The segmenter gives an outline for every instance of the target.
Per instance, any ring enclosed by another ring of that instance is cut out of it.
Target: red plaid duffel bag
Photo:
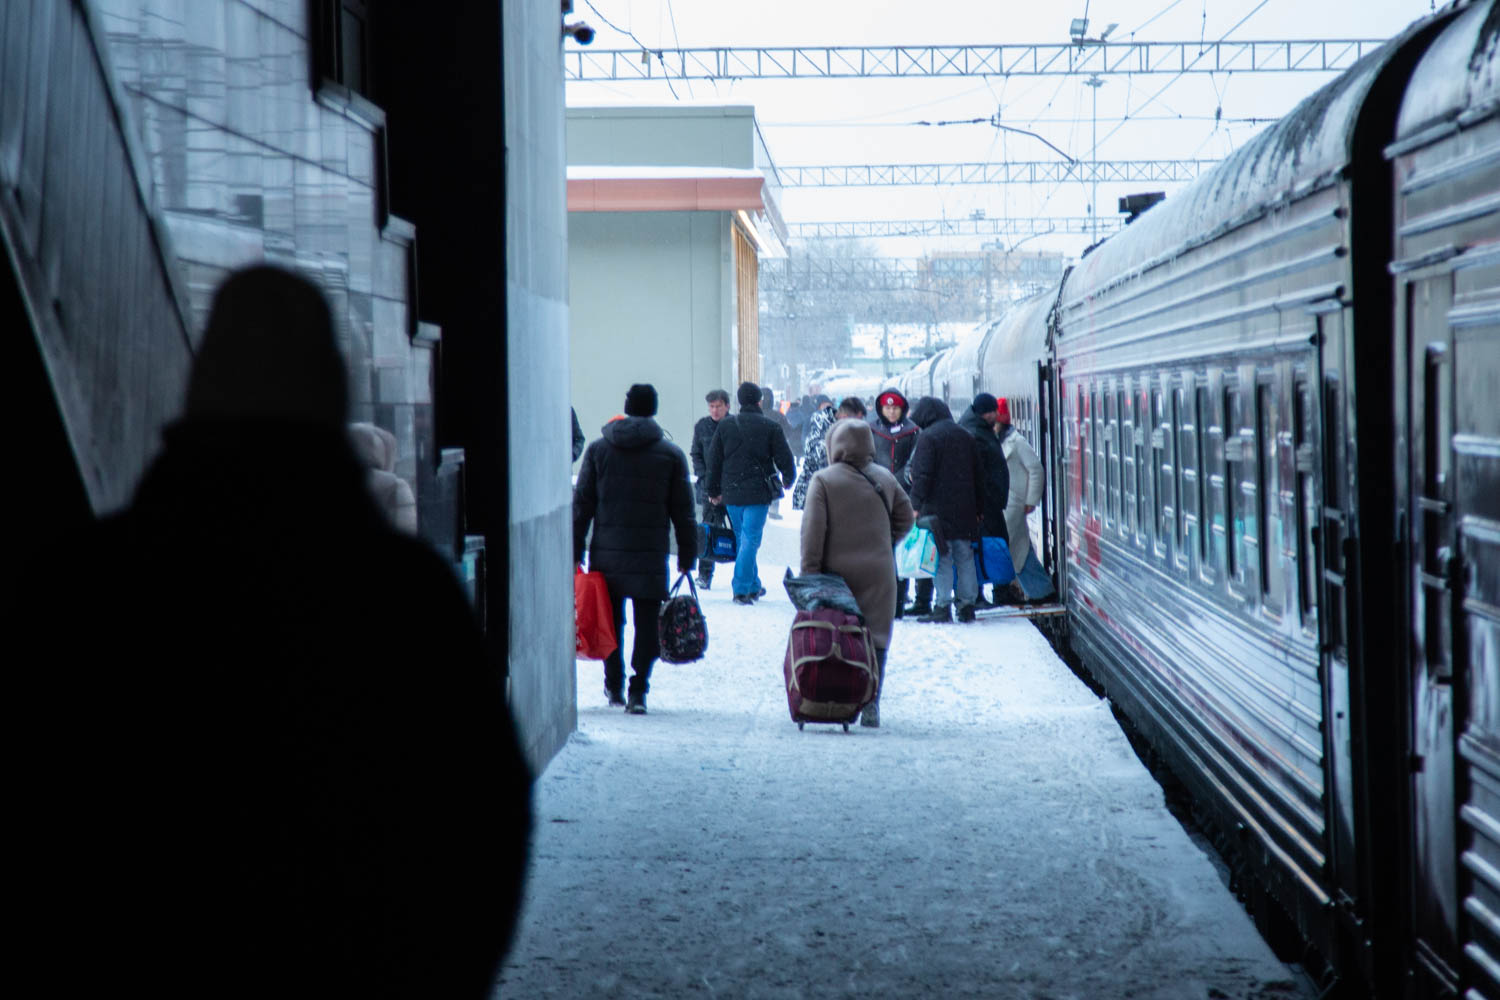
[[[869,631],[856,616],[831,608],[797,612],[791,627],[784,663],[784,675],[791,718],[800,725],[809,722],[848,725],[877,694],[876,654]]]

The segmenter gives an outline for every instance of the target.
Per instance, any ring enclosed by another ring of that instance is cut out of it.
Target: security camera
[[[587,46],[595,39],[596,31],[585,22],[578,21],[564,24],[563,29],[564,34],[572,36],[578,44]]]

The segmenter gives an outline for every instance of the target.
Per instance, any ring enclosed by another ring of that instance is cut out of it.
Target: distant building
[[[596,437],[605,420],[621,411],[625,389],[633,382],[653,382],[660,393],[659,421],[678,444],[688,447],[693,423],[704,413],[704,394],[715,387],[732,391],[740,380],[764,382],[758,332],[758,255],[781,252],[785,234],[775,199],[774,170],[750,106],[673,106],[567,109],[568,213],[572,402],[588,437]]]

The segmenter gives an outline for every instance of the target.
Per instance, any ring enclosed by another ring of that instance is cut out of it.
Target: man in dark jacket
[[[979,393],[958,421],[961,428],[973,435],[979,446],[984,492],[981,531],[981,536],[1008,539],[1004,514],[1009,498],[1010,479],[1008,463],[1000,440],[995,431],[998,415],[998,401],[992,394]],[[977,603],[981,606],[991,606],[994,602],[984,600],[981,587]]]
[[[707,470],[707,451],[720,421],[729,413],[729,395],[725,389],[713,389],[704,396],[708,406],[708,415],[702,418],[695,424],[690,450],[690,455],[694,477],[695,500],[699,506],[703,523],[712,524],[720,512],[720,505],[710,503],[705,493]],[[710,588],[714,569],[714,563],[709,553],[699,553],[697,585],[706,590]]]
[[[757,555],[770,503],[795,481],[795,465],[783,431],[760,411],[761,390],[752,382],[742,383],[737,390],[740,412],[721,421],[709,449],[707,493],[711,502],[726,504],[738,544],[732,587],[736,604],[750,604],[765,594],[757,571]]]
[[[983,475],[977,441],[954,422],[947,404],[933,397],[921,397],[912,408],[912,421],[922,430],[910,463],[912,486],[911,498],[920,522],[934,526],[939,557],[934,577],[934,607],[921,621],[946,622],[954,620],[949,605],[956,585],[959,622],[972,621],[978,589],[971,542],[979,537],[984,498]]]
[[[696,554],[696,532],[687,460],[680,448],[666,441],[656,420],[657,392],[651,384],[634,384],[627,393],[623,418],[609,422],[584,454],[574,494],[574,562],[581,565],[591,523],[594,531],[588,546],[590,570],[602,572],[609,588],[618,648],[605,660],[605,691],[610,705],[624,704],[630,714],[645,714],[650,673],[659,653],[658,612],[667,595],[666,561],[670,551],[668,529],[675,531],[678,571],[691,572]],[[625,598],[631,599],[635,632],[627,703],[621,696],[624,677],[623,649]]]
[[[230,276],[217,292],[189,380],[183,417],[172,425],[128,508],[59,543],[48,559],[60,580],[31,580],[36,608],[22,602],[11,639],[47,653],[53,668],[15,672],[13,735],[21,746],[44,749],[16,771],[8,825],[24,863],[9,889],[41,943],[24,954],[46,976],[65,966],[83,979],[148,983],[155,997],[373,996],[488,997],[519,907],[530,820],[530,776],[518,746],[500,675],[487,660],[479,627],[452,570],[426,543],[390,528],[372,500],[346,431],[348,383],[328,307],[316,285],[293,273],[261,265]]]
[[[904,396],[893,387],[880,392],[876,400],[876,412],[868,419],[874,436],[876,462],[892,472],[903,489],[910,494],[911,486],[909,463],[920,431],[907,416],[909,405]],[[917,586],[917,605],[912,609],[915,614],[931,613],[931,579],[920,579]],[[908,581],[902,578],[897,585],[897,617],[904,617]]]

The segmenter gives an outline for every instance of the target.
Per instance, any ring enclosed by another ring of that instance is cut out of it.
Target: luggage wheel
[[[799,731],[803,731],[804,730],[804,726],[805,724],[801,722],[798,722],[798,727]]]
[[[850,724],[846,722],[847,723],[843,723],[843,732],[848,733],[850,729]]]

